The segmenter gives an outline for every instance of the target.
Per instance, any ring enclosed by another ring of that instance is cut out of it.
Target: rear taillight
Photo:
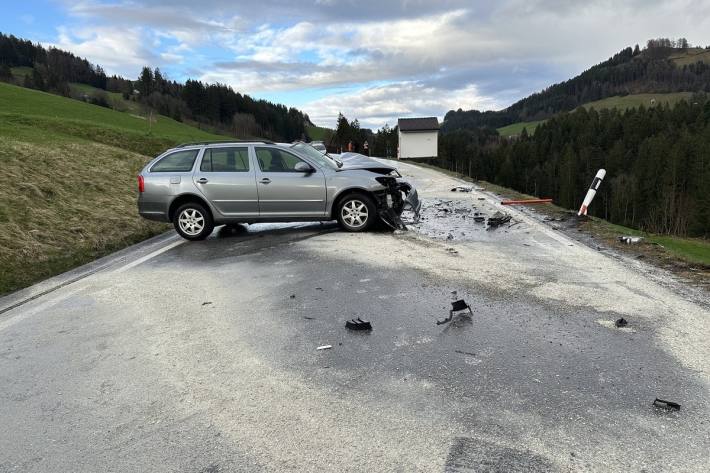
[[[145,178],[141,175],[138,175],[138,187],[139,193],[143,193],[145,188],[144,179]]]

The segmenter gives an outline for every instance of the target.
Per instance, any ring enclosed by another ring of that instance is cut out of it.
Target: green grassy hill
[[[315,126],[306,126],[306,131],[311,140],[316,141],[328,141],[333,134],[333,130],[327,128]]]
[[[525,128],[530,136],[535,133],[537,126],[547,121],[545,120],[540,120],[538,121],[524,122],[520,122],[505,126],[497,129],[498,133],[502,136],[507,137],[520,135]]]
[[[647,108],[665,104],[673,106],[682,100],[689,100],[693,94],[692,92],[679,92],[675,93],[637,94],[610,97],[600,100],[583,104],[581,107],[598,110],[607,109],[621,109],[626,110],[632,108],[637,108],[643,105]],[[530,135],[534,134],[536,127],[547,120],[538,120],[540,121],[520,122],[496,129],[501,136],[507,137],[519,135],[525,127]]]
[[[226,139],[161,116],[150,127],[145,119],[78,101],[6,84],[0,82],[0,162],[3,171],[0,179],[0,294],[15,290],[94,259],[163,231],[168,226],[145,221],[138,216],[136,206],[136,174],[147,161],[167,148],[181,142],[199,140]]]
[[[663,104],[674,105],[682,100],[689,100],[694,93],[689,92],[676,92],[678,93],[639,94],[635,94],[624,96],[618,96],[610,97],[581,105],[588,109],[593,108],[597,110],[606,109],[611,109],[615,108],[624,110],[632,108],[637,108],[643,105],[647,108],[657,106]]]

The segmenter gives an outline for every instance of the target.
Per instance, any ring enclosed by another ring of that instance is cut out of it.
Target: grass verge
[[[225,138],[160,116],[149,134],[145,121],[132,115],[53,95],[0,83],[0,182],[0,294],[8,293],[70,269],[165,231],[170,226],[144,220],[138,215],[136,204],[137,191],[136,174],[152,157],[179,142]]]

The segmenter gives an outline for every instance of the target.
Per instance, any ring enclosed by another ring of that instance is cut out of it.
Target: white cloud
[[[142,66],[156,63],[156,55],[149,49],[145,47],[146,39],[140,28],[118,28],[106,27],[73,29],[70,33],[68,28],[60,27],[58,31],[58,40],[52,45],[64,50],[68,50],[81,57],[85,57],[94,63],[102,66],[108,74],[123,74],[132,77],[136,77]]]
[[[351,120],[357,118],[363,127],[378,128],[387,123],[393,126],[398,118],[417,116],[436,116],[443,120],[443,112],[461,107],[466,109],[477,108],[495,108],[499,106],[492,98],[481,96],[475,85],[471,84],[456,90],[447,90],[429,86],[415,82],[401,82],[366,88],[346,93],[329,95],[323,98],[306,104],[302,107],[315,124],[328,127],[334,127],[338,114],[342,113]]]

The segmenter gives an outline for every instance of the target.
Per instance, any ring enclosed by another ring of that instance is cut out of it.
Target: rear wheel
[[[357,193],[349,195],[342,199],[339,204],[337,214],[338,220],[342,228],[350,232],[360,232],[368,229],[377,221],[376,209],[375,205],[371,198],[366,195]]]
[[[174,215],[173,222],[177,233],[184,238],[193,241],[202,240],[208,237],[212,232],[214,228],[213,220],[209,211],[201,204],[192,202],[183,205],[177,209]]]

